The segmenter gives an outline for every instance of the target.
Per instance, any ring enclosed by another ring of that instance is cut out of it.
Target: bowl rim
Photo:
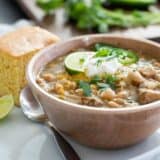
[[[59,98],[55,96],[50,94],[41,88],[36,82],[33,77],[33,71],[34,71],[33,67],[35,63],[45,52],[46,55],[47,50],[54,49],[56,46],[57,48],[66,43],[68,43],[77,40],[92,38],[100,37],[117,38],[128,39],[137,41],[150,44],[153,46],[158,47],[160,48],[160,44],[141,38],[131,38],[127,36],[116,35],[110,34],[91,34],[89,35],[84,35],[71,38],[68,40],[61,41],[55,44],[49,46],[38,52],[38,54],[34,55],[30,61],[29,62],[26,69],[26,78],[29,85],[29,86],[31,85],[36,91],[40,92],[43,96],[47,96],[50,100],[53,100],[63,104],[71,107],[75,107],[82,110],[95,111],[101,112],[106,113],[104,112],[113,113],[125,113],[138,112],[146,110],[154,109],[155,108],[160,107],[160,100],[148,104],[142,105],[137,105],[132,107],[116,108],[112,108],[98,107],[83,105],[70,102],[60,99]]]

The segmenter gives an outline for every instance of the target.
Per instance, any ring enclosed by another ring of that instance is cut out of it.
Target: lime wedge
[[[65,59],[65,66],[67,70],[70,74],[83,73],[85,69],[85,65],[90,56],[94,55],[96,53],[94,52],[84,51],[80,51],[78,52],[74,52],[68,55]]]
[[[11,95],[5,95],[7,96],[0,97],[0,119],[1,119],[7,116],[12,109],[14,105],[14,103],[13,96]]]

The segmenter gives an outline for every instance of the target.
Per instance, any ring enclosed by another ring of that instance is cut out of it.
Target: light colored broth
[[[66,56],[59,57],[51,62],[43,68],[37,77],[37,83],[47,92],[63,100],[79,104],[98,107],[119,108],[126,107],[130,107],[150,103],[155,101],[160,100],[160,62],[153,58],[145,58],[142,53],[137,63],[126,66],[124,66],[115,74],[117,79],[115,84],[115,88],[109,87],[110,88],[100,89],[96,84],[90,83],[93,77],[88,77],[83,73],[72,75],[67,72],[64,63]],[[86,82],[89,84],[91,91],[91,96],[85,96],[83,90],[78,85],[79,80]],[[102,81],[104,84],[104,80],[102,80]]]

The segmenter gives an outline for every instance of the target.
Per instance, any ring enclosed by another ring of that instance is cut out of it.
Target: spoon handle
[[[48,123],[47,121],[47,124],[53,132],[57,143],[63,155],[66,160],[80,160],[80,158],[73,148],[67,141],[68,140],[64,139],[62,135],[56,131],[56,130],[49,121]]]

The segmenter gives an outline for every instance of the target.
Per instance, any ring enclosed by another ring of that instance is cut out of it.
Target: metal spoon
[[[38,101],[35,99],[29,87],[27,87],[23,89],[20,95],[20,102],[22,110],[25,116],[29,119],[33,121],[40,122],[46,124],[53,132],[57,143],[60,149],[63,156],[66,160],[80,160],[80,158],[73,148],[72,147],[62,136],[54,127],[49,121],[42,108]]]

